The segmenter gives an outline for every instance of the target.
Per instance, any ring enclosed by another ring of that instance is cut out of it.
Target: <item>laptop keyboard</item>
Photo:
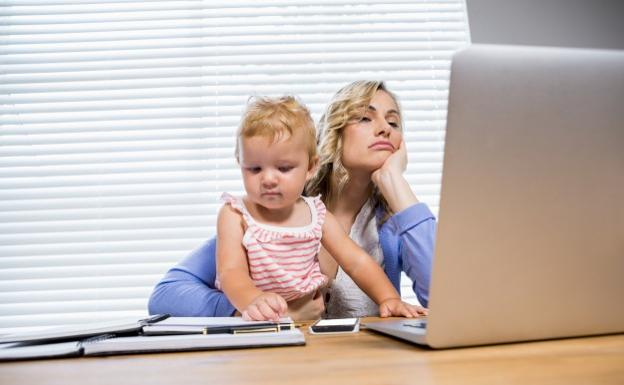
[[[407,321],[403,323],[403,327],[404,326],[412,327],[420,329],[425,329],[427,325],[427,321],[425,320],[415,320],[413,321]]]

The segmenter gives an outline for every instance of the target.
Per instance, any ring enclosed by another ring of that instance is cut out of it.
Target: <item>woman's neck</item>
[[[345,229],[348,232],[355,219],[355,218],[369,198],[372,192],[372,185],[370,177],[354,177],[353,174],[338,196],[334,197],[330,210],[338,219]]]

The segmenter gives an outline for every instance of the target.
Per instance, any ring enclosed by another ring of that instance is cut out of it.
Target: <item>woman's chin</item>
[[[376,171],[377,170],[381,168],[385,163],[388,158],[391,154],[389,153],[379,153],[374,156],[370,158],[366,161],[366,166],[370,172]]]
[[[371,172],[371,173],[381,168],[392,153],[386,152],[376,152],[371,155],[364,158],[358,159],[358,161],[351,164],[346,164],[345,162],[345,167],[350,169]]]
[[[374,172],[378,170],[383,166],[384,162],[377,162],[373,163],[370,163],[362,164],[357,167],[353,168],[355,169],[364,172],[372,174]]]

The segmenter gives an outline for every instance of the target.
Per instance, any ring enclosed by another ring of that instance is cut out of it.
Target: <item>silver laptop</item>
[[[439,219],[429,304],[430,312],[426,323],[407,319],[367,324],[370,329],[436,348],[489,344],[624,332],[624,51],[474,45],[454,56],[452,64]]]

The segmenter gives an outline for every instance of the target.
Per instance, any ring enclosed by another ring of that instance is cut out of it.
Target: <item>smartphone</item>
[[[312,334],[341,333],[354,333],[359,331],[359,326],[360,322],[359,318],[344,318],[340,319],[320,319],[315,322],[310,326],[309,331]]]

